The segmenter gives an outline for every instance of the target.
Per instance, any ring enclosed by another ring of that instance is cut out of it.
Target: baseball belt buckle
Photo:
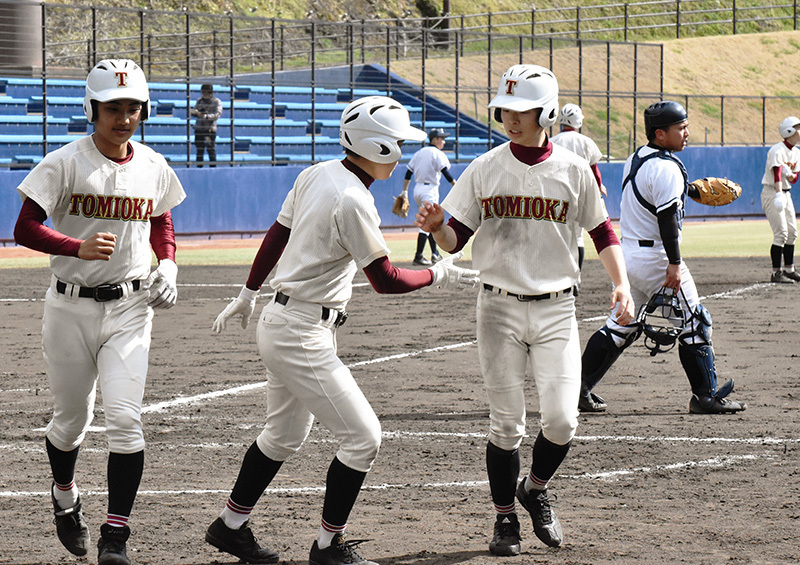
[[[98,302],[104,302],[121,298],[123,294],[121,285],[117,284],[105,284],[93,288],[93,299]]]

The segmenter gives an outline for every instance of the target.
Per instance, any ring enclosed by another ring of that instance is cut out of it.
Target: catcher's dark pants
[[[209,161],[211,164],[210,166],[214,167],[216,162],[216,153],[215,149],[216,137],[216,132],[195,131],[195,143],[197,150],[196,160],[198,163],[198,167],[202,167],[202,162],[204,159],[204,150],[208,152]]]

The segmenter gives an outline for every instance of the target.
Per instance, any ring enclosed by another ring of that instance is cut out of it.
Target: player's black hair
[[[498,107],[494,109],[494,119],[498,122],[502,123],[501,110],[503,109]],[[541,108],[535,108],[536,111],[537,109],[537,114],[536,118],[538,123],[539,116],[540,117],[543,109]],[[552,119],[552,115],[551,113],[551,117]]]

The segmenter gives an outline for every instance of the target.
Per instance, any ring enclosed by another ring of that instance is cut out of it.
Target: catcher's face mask
[[[685,321],[683,311],[677,294],[667,287],[663,287],[655,293],[645,305],[640,308],[636,321],[640,324],[645,337],[644,342],[646,348],[650,351],[650,355],[654,356],[658,353],[671,350],[674,346],[678,337],[685,328]]]

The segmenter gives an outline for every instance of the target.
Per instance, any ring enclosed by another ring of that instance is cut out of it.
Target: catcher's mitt
[[[741,195],[742,189],[740,185],[726,178],[706,177],[706,178],[695,180],[689,184],[689,196],[698,203],[711,206],[719,206],[726,205],[734,201]]]
[[[392,210],[394,214],[405,219],[408,215],[409,209],[409,201],[407,196],[403,194],[396,197]]]

